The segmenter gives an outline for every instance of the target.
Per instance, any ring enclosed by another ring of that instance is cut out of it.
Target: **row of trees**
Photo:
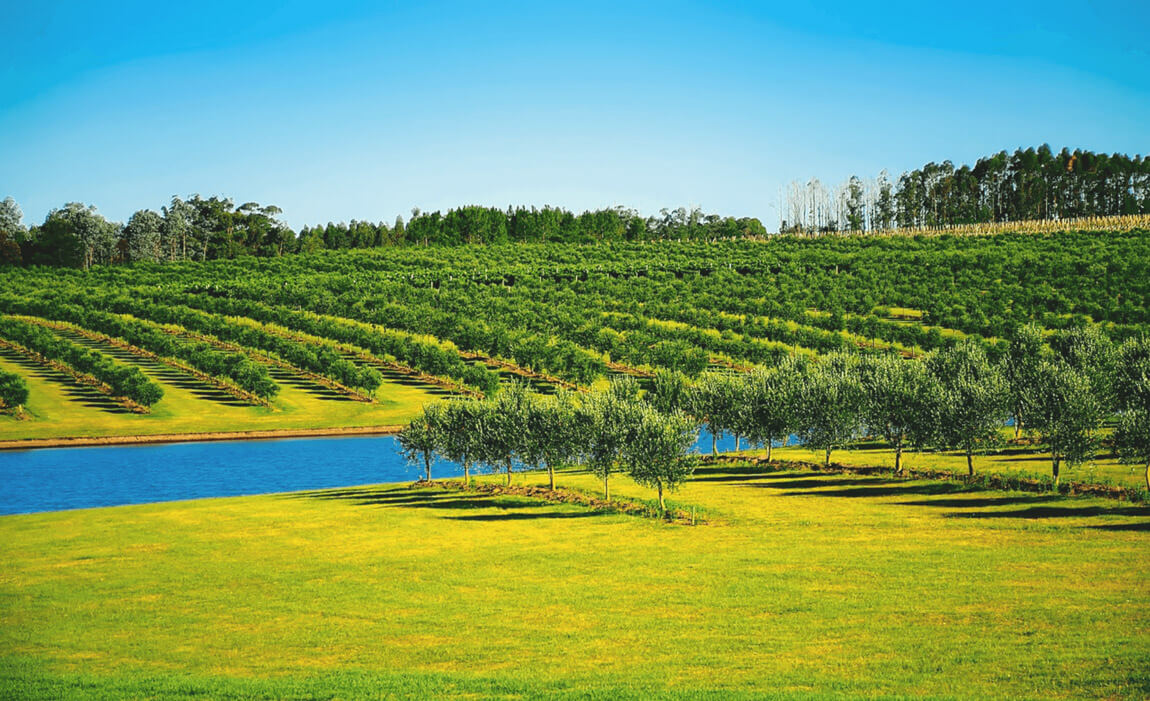
[[[640,398],[639,386],[631,377],[614,380],[606,389],[584,395],[563,391],[553,396],[531,394],[523,384],[514,383],[502,389],[495,397],[484,400],[460,399],[428,405],[398,436],[400,446],[407,459],[424,466],[426,479],[431,480],[431,465],[438,456],[458,463],[464,467],[466,482],[476,465],[505,473],[508,485],[514,468],[547,469],[551,488],[555,488],[554,472],[557,467],[582,464],[603,480],[605,499],[610,500],[610,476],[623,470],[637,482],[656,489],[660,510],[666,512],[665,494],[686,480],[694,469],[688,454],[699,430],[697,423],[682,411],[662,412]]]
[[[1031,220],[1054,220],[1083,217],[1150,213],[1150,158],[1063,148],[1057,155],[1045,144],[1037,148],[1019,149],[1010,154],[1005,151],[979,159],[973,166],[931,162],[922,167],[902,174],[894,183],[884,170],[873,181],[853,175],[837,187],[825,187],[818,179],[791,183],[783,193],[782,231],[855,231]]]
[[[163,390],[159,385],[149,379],[137,368],[129,366],[97,351],[83,347],[67,339],[59,337],[46,328],[11,317],[0,317],[0,337],[34,352],[47,359],[64,365],[79,373],[89,375],[110,388],[113,395],[126,398],[146,408],[159,401],[163,395]]]
[[[1000,443],[1005,419],[1013,417],[1016,432],[1032,430],[1051,453],[1052,477],[1057,484],[1063,464],[1071,466],[1093,459],[1099,447],[1103,422],[1117,415],[1114,444],[1122,461],[1146,466],[1146,483],[1150,490],[1150,339],[1131,339],[1117,348],[1093,327],[1057,331],[1047,343],[1038,327],[1026,326],[1012,338],[1000,363],[991,362],[980,344],[967,341],[931,354],[921,363],[891,355],[871,356],[831,354],[811,363],[796,355],[773,368],[758,369],[748,375],[706,373],[692,387],[683,376],[663,372],[656,377],[652,391],[662,408],[682,408],[703,420],[714,434],[729,433],[766,446],[769,458],[771,444],[795,434],[806,446],[824,451],[828,465],[832,450],[865,436],[882,437],[895,453],[895,470],[900,471],[903,450],[909,446],[959,450],[966,456],[969,475],[973,473],[973,455]]]
[[[0,370],[0,411],[11,412],[16,411],[27,402],[29,391],[22,377],[15,374]]]
[[[66,303],[57,298],[23,297],[10,294],[0,294],[0,311],[12,314],[21,314],[70,323],[93,332],[105,335],[159,356],[179,361],[202,373],[234,386],[266,402],[278,394],[280,388],[268,375],[267,367],[248,358],[245,354],[221,350],[205,342],[182,338],[166,332],[155,324],[125,317],[101,310]]]

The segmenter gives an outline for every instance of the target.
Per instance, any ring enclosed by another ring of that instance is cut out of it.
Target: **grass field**
[[[407,421],[431,398],[430,387],[387,381],[376,391],[376,404],[347,400],[304,378],[276,379],[282,390],[273,402],[273,409],[244,404],[188,375],[145,360],[136,362],[146,374],[161,385],[165,397],[147,415],[134,414],[75,397],[73,383],[47,377],[37,366],[15,360],[10,356],[0,356],[0,370],[17,373],[26,379],[30,392],[26,409],[30,417],[23,420],[0,414],[0,439],[91,437],[301,428],[317,428],[399,424]]]
[[[1150,692],[1150,508],[1121,502],[1014,493],[957,491],[957,484],[793,472],[759,473],[724,466],[699,473],[674,499],[704,508],[712,522],[695,528],[536,502],[398,485],[0,517],[0,688],[17,697],[120,696],[288,697],[433,696],[627,698],[872,696],[1066,698],[1145,698]],[[594,491],[596,479],[571,471],[560,475],[560,483]],[[618,478],[617,493],[650,499],[650,492]],[[546,475],[529,474],[515,480],[542,484]]]

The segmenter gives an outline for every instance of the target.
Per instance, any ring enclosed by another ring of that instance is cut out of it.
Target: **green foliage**
[[[446,411],[444,405],[436,402],[424,407],[420,414],[411,420],[397,436],[397,441],[401,452],[408,461],[414,464],[420,464],[424,467],[426,480],[431,482],[432,476],[431,467],[435,454],[445,442],[446,430],[450,425],[446,419]]]
[[[796,410],[798,435],[810,448],[824,451],[824,462],[829,465],[832,451],[852,441],[858,436],[862,423],[865,399],[859,377],[858,357],[841,354],[832,354],[813,364],[806,371],[799,390]]]
[[[1052,457],[1052,476],[1057,484],[1062,463],[1073,466],[1093,458],[1098,441],[1098,431],[1106,414],[1106,408],[1091,376],[1085,371],[1059,359],[1042,362],[1038,375],[1038,390],[1031,398],[1031,427],[1039,432]]]
[[[28,386],[20,376],[0,370],[0,409],[13,410],[21,406],[27,401],[29,394]]]
[[[968,473],[973,475],[973,453],[996,444],[1008,411],[1009,394],[1008,385],[998,368],[992,364],[981,345],[970,341],[965,341],[952,348],[940,350],[927,359],[927,368],[938,388],[934,394],[934,414],[937,418],[936,441],[942,446],[962,450],[967,457]],[[1040,372],[1037,381],[1040,386],[1043,380]],[[1034,409],[1027,409],[1028,416]]]
[[[929,444],[939,420],[941,386],[936,376],[928,372],[924,364],[890,355],[867,359],[860,368],[863,399],[863,422],[868,429],[880,435],[889,442],[895,453],[895,472],[901,472],[901,458],[904,447],[908,444],[921,446]]]
[[[660,508],[665,511],[664,490],[673,491],[693,473],[693,463],[687,455],[695,440],[698,426],[683,413],[663,414],[646,405],[640,405],[632,431],[622,449],[621,458],[627,467],[628,473],[636,482],[657,489]]]

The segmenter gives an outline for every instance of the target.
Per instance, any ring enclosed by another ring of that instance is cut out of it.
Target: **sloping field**
[[[244,697],[463,696],[609,698],[863,695],[916,697],[1145,698],[1150,691],[1150,508],[1121,502],[1014,493],[957,491],[957,484],[723,467],[703,469],[676,498],[705,512],[708,524],[692,527],[529,500],[397,485],[5,517],[0,520],[0,685],[14,696]],[[560,483],[593,491],[598,482],[585,474],[563,473]],[[649,493],[619,478],[615,492],[649,499]],[[518,482],[542,483],[546,476],[523,475]]]

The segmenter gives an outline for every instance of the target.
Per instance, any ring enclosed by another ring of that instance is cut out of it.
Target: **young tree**
[[[766,448],[766,460],[771,461],[773,441],[783,440],[797,429],[796,406],[799,396],[803,370],[801,365],[789,357],[774,368],[756,368],[748,378],[746,399],[747,407],[747,435],[749,440],[763,443]]]
[[[824,465],[829,466],[832,450],[849,442],[857,436],[862,418],[863,397],[858,375],[856,357],[843,354],[830,354],[808,369],[803,379],[797,403],[798,433],[807,446],[825,451]]]
[[[693,464],[688,457],[688,452],[694,443],[698,428],[692,420],[682,413],[662,414],[650,407],[640,405],[636,422],[630,440],[623,446],[623,459],[631,476],[636,482],[657,489],[660,512],[666,513],[664,490],[674,490],[693,473]]]
[[[470,486],[470,470],[481,454],[488,416],[489,407],[487,403],[472,399],[457,399],[447,403],[444,409],[442,420],[443,429],[440,438],[440,444],[435,451],[447,459],[463,465],[465,485]]]
[[[657,410],[663,413],[672,413],[676,411],[686,411],[689,407],[691,387],[686,375],[678,371],[659,368],[655,373],[651,383],[651,388],[645,396],[646,400]]]
[[[1150,338],[1143,337],[1129,340],[1118,349],[1114,378],[1114,395],[1119,412],[1118,424],[1115,433],[1115,442],[1121,462],[1144,465],[1147,489],[1150,490]]]
[[[990,363],[981,345],[971,341],[965,341],[953,347],[938,351],[927,359],[927,369],[938,384],[934,414],[937,418],[936,437],[939,443],[948,448],[962,450],[966,457],[969,475],[973,475],[973,452],[997,441],[1007,413],[1008,391],[1006,382],[997,368]]]
[[[546,465],[550,489],[555,490],[554,468],[559,465],[572,462],[578,454],[581,435],[578,408],[574,393],[564,390],[552,397],[537,396],[530,402],[527,420],[527,439],[523,453],[525,462],[533,466]]]
[[[150,210],[141,210],[134,213],[125,226],[122,233],[122,243],[124,251],[125,260],[130,262],[141,261],[157,262],[163,259],[161,240],[164,221],[160,215]]]
[[[434,403],[424,407],[421,414],[412,419],[397,437],[401,452],[408,461],[417,464],[422,461],[425,471],[425,478],[429,483],[432,479],[431,465],[438,448],[442,445],[444,433],[444,409],[442,404]]]
[[[717,440],[719,435],[725,432],[734,430],[740,423],[738,413],[741,408],[737,406],[739,399],[731,377],[727,373],[709,372],[701,375],[689,394],[690,414],[705,424],[712,436],[712,454],[717,454]]]
[[[869,430],[877,432],[890,444],[895,454],[894,472],[902,474],[902,454],[906,443],[922,445],[927,442],[936,423],[935,413],[938,406],[937,397],[940,391],[937,381],[920,361],[906,360],[894,355],[884,355],[869,360],[862,365],[863,412],[864,422]]]
[[[1035,394],[1030,412],[1032,417],[1031,424],[1051,452],[1053,480],[1058,485],[1061,463],[1072,466],[1085,462],[1094,456],[1098,440],[1097,433],[1106,414],[1106,409],[1088,374],[1064,361],[1056,359],[1041,363],[1038,374],[1039,391]]]
[[[490,403],[486,428],[483,432],[482,461],[497,470],[501,468],[505,470],[506,484],[510,485],[514,459],[523,455],[528,437],[528,419],[531,401],[531,396],[526,384],[518,381],[513,381],[498,392]]]
[[[1016,329],[1009,341],[1002,363],[1002,371],[1008,386],[1010,410],[1014,419],[1015,440],[1020,437],[1028,402],[1037,388],[1037,380],[1038,367],[1048,350],[1040,328],[1035,324],[1027,324]]]
[[[592,392],[584,399],[577,415],[577,419],[584,437],[583,458],[590,471],[603,479],[605,501],[610,499],[609,478],[619,464],[624,448],[630,441],[643,405],[637,398],[637,385],[629,378],[618,378],[613,380],[606,390]]]
[[[0,371],[0,409],[15,410],[24,404],[27,400],[29,392],[24,380],[18,375]]]

